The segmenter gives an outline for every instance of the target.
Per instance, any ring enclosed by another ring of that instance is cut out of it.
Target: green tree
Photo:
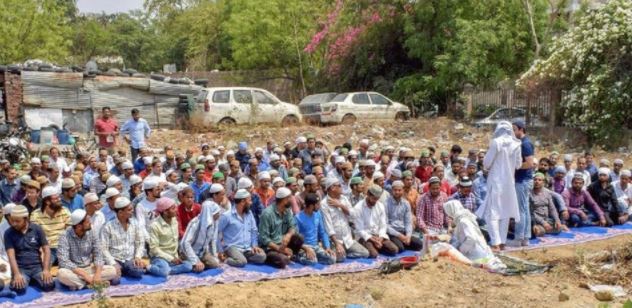
[[[68,38],[70,29],[68,25],[68,19],[65,15],[67,7],[61,5],[55,0],[1,0],[0,5],[0,50],[0,63],[20,62],[31,58],[35,58],[62,63],[66,62],[71,42]]]
[[[612,0],[601,9],[589,11],[581,17],[574,28],[553,42],[551,56],[541,61],[535,61],[531,67],[518,82],[519,86],[529,89],[536,89],[540,87],[553,87],[564,91],[562,106],[565,112],[565,120],[567,124],[578,126],[588,133],[594,143],[612,147],[626,144],[628,140],[625,136],[625,128],[632,129],[632,73],[632,4],[629,0]]]

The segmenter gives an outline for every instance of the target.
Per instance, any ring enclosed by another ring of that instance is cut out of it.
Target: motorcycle
[[[25,140],[26,136],[30,135],[27,127],[23,126],[16,129],[8,129],[0,141],[0,159],[5,159],[9,161],[12,165],[19,163],[27,159],[29,155],[27,147],[27,143]]]

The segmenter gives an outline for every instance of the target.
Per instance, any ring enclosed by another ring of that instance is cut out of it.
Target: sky
[[[143,4],[143,0],[78,0],[77,4],[80,12],[83,13],[102,13],[100,12],[110,13],[127,12],[134,9],[142,9]]]

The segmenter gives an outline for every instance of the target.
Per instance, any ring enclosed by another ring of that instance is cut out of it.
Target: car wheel
[[[298,124],[298,122],[299,122],[297,117],[293,115],[286,115],[282,120],[281,125],[285,127],[290,126],[294,126]]]
[[[356,118],[355,116],[351,114],[348,114],[344,116],[342,120],[342,124],[348,125],[353,124],[355,123],[357,119]]]
[[[234,126],[236,123],[234,119],[230,118],[225,118],[221,120],[220,120],[218,124],[219,127],[227,127]]]
[[[395,120],[398,121],[403,121],[401,122],[408,120],[408,117],[406,113],[404,112],[398,112],[395,117]]]

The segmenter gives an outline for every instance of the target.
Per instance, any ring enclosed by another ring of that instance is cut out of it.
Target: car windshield
[[[343,102],[346,98],[349,95],[345,93],[343,94],[339,94],[334,97],[330,102]]]
[[[321,93],[323,94],[318,94],[310,95],[306,97],[302,100],[300,104],[309,104],[322,103],[329,102],[332,98],[336,96],[336,94],[334,93]]]

